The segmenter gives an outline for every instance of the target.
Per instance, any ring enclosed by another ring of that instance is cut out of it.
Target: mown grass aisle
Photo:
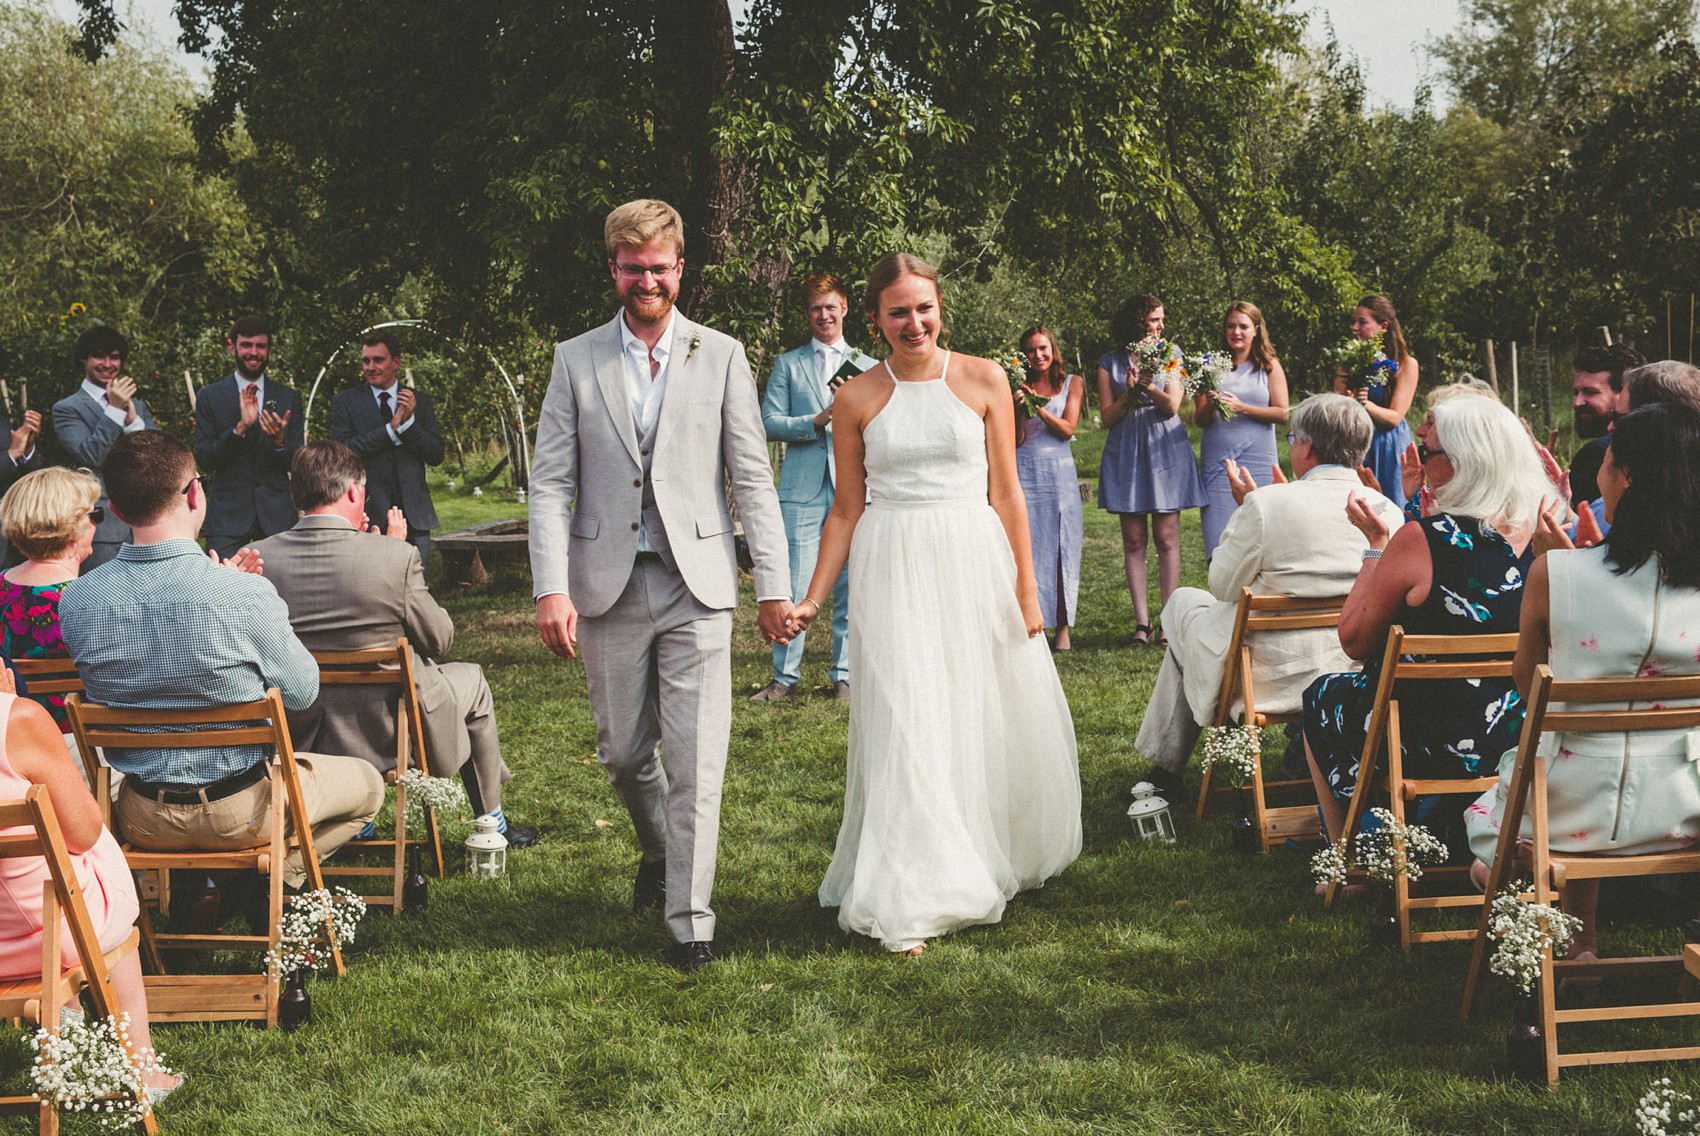
[[[1013,901],[1003,924],[941,938],[921,960],[903,960],[841,933],[814,896],[835,838],[842,795],[846,710],[823,696],[771,707],[744,701],[768,670],[747,602],[736,629],[735,709],[716,898],[724,963],[692,980],[664,965],[662,921],[627,918],[637,850],[628,821],[593,759],[594,735],[580,668],[554,661],[536,639],[526,583],[504,576],[491,591],[450,601],[461,632],[453,655],[488,667],[514,780],[508,810],[545,830],[540,847],[511,855],[505,881],[434,880],[424,917],[368,916],[343,980],[313,982],[314,1021],[295,1035],[238,1027],[164,1026],[156,1036],[169,1061],[190,1079],[162,1110],[163,1132],[268,1134],[683,1133],[1628,1133],[1634,1100],[1660,1069],[1572,1071],[1553,1095],[1506,1083],[1503,1050],[1509,1001],[1497,987],[1469,1028],[1456,1022],[1466,948],[1451,943],[1406,956],[1367,947],[1364,904],[1322,912],[1302,856],[1235,857],[1220,823],[1182,824],[1176,848],[1140,846],[1123,814],[1140,770],[1131,743],[1162,653],[1125,647],[1132,626],[1111,519],[1089,508],[1077,650],[1058,659],[1079,736],[1086,819],[1085,853],[1058,881]],[[1189,583],[1203,582],[1195,513],[1184,528]],[[23,1046],[4,1048],[7,1085],[24,1082]],[[823,655],[811,651],[804,688],[825,686]],[[1689,1086],[1700,1070],[1676,1066],[1675,1080]]]

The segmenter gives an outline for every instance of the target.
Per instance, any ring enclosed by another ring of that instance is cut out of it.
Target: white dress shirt
[[[654,347],[650,348],[631,331],[622,312],[618,322],[621,336],[622,354],[631,401],[631,412],[636,432],[640,440],[652,429],[658,417],[665,392],[670,359],[672,325],[674,314],[670,313],[667,323]],[[638,552],[653,551],[646,525],[639,530]],[[650,362],[652,358],[656,365],[652,374]]]
[[[127,433],[143,430],[147,427],[138,412],[133,421],[126,422],[127,411],[113,406],[108,399],[106,390],[86,378],[81,385],[81,390],[101,407],[106,416],[120,426]]]

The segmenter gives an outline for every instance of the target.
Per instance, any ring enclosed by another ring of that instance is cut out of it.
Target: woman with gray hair
[[[1330,840],[1341,837],[1346,804],[1354,788],[1386,635],[1396,623],[1412,634],[1472,635],[1517,632],[1524,579],[1534,555],[1531,543],[1544,499],[1555,493],[1518,418],[1494,399],[1464,396],[1436,404],[1425,466],[1439,511],[1391,531],[1358,497],[1347,512],[1368,541],[1364,564],[1344,607],[1338,635],[1347,655],[1367,662],[1362,672],[1325,675],[1305,690],[1303,715],[1305,744]],[[1427,681],[1397,692],[1402,708],[1404,767],[1412,777],[1455,778],[1477,775],[1479,765],[1514,747],[1524,708],[1510,679]]]

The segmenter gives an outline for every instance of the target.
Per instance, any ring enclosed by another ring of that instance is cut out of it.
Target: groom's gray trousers
[[[631,815],[645,862],[666,858],[665,923],[676,942],[713,940],[716,919],[709,905],[714,880],[720,804],[731,722],[731,610],[709,608],[694,597],[678,572],[646,558],[635,565],[624,592],[605,614],[580,620],[579,639],[598,735],[598,758]]]

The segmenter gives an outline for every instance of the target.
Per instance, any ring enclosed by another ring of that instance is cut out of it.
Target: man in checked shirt
[[[103,466],[112,508],[132,527],[133,536],[112,561],[66,585],[59,609],[63,638],[93,700],[122,707],[167,708],[211,707],[260,700],[275,685],[289,709],[304,709],[318,696],[318,666],[291,629],[287,609],[250,551],[224,563],[195,543],[206,514],[206,499],[191,451],[157,430],[126,434],[114,444]],[[144,749],[113,751],[108,760],[124,776],[115,807],[127,840],[151,850],[231,850],[264,845],[271,794],[264,750],[257,745],[192,750]],[[371,763],[352,757],[297,753],[302,788],[316,851],[322,860],[353,837],[379,811],[384,799],[384,781]],[[299,888],[306,875],[300,851],[294,850],[285,861],[284,884]]]

